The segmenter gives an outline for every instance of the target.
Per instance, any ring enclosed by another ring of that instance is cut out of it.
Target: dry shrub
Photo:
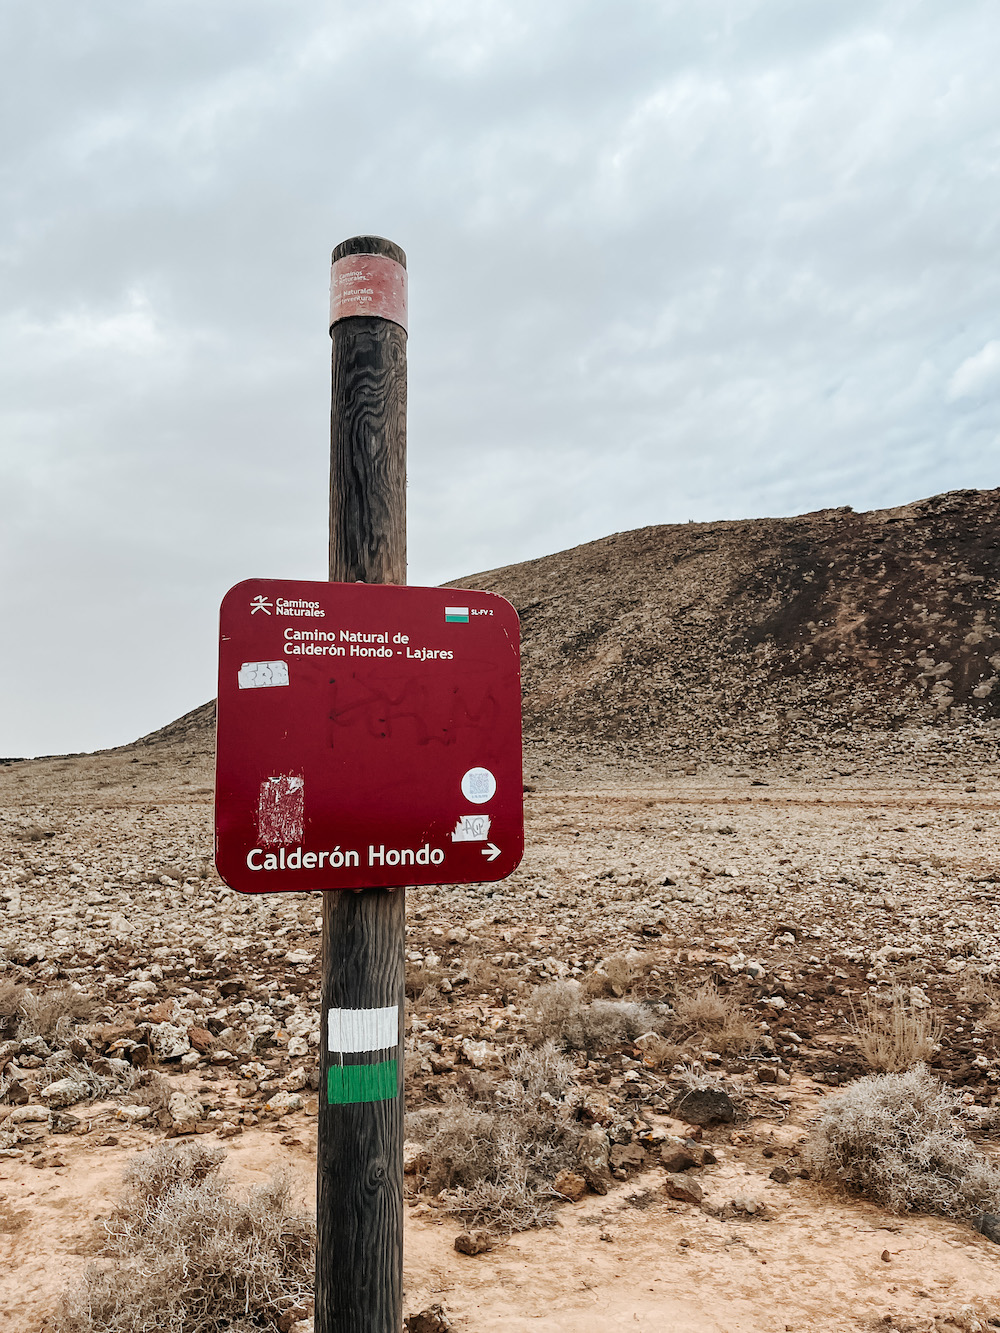
[[[722,995],[714,982],[710,981],[700,985],[693,992],[678,994],[674,1000],[674,1012],[679,1022],[689,1025],[699,1030],[711,1029],[722,1025],[726,1018],[732,1003],[729,998]]]
[[[977,1022],[977,1028],[996,1036],[1000,1035],[1000,989],[991,981],[974,972],[963,984],[958,994],[958,999],[965,1004],[983,1004],[984,1012]]]
[[[131,1091],[125,1098],[126,1104],[148,1106],[153,1113],[168,1108],[170,1097],[176,1089],[167,1077],[155,1070],[136,1071],[134,1084]]]
[[[445,976],[444,970],[439,967],[427,967],[421,964],[415,966],[407,963],[405,977],[405,994],[410,1000],[419,1001],[425,1008],[430,1007],[439,996],[437,985]]]
[[[22,1018],[22,1007],[27,988],[4,979],[0,984],[0,1031],[8,1032],[16,1029]]]
[[[991,1004],[984,1015],[979,1021],[979,1025],[984,1031],[989,1033],[996,1037],[1000,1037],[1000,1003],[995,1004]]]
[[[550,1040],[565,1048],[594,1051],[622,1044],[650,1031],[661,1031],[664,1025],[663,1017],[644,1004],[619,1000],[588,1000],[580,983],[573,981],[557,981],[537,987],[528,1000],[525,1010],[534,1044],[541,1044]]]
[[[441,1108],[418,1110],[407,1117],[407,1136],[425,1144],[432,1162],[423,1184],[429,1192],[443,1196],[449,1211],[469,1226],[485,1227],[498,1236],[551,1222],[559,1199],[550,1183],[560,1169],[575,1163],[579,1132],[564,1098],[572,1088],[573,1065],[550,1040],[537,1049],[514,1049],[505,1056],[505,1077],[478,1096],[461,1094]]]
[[[133,1098],[129,1096],[142,1082],[144,1075],[138,1068],[126,1064],[122,1069],[99,1075],[89,1065],[74,1059],[67,1051],[58,1059],[48,1059],[41,1068],[33,1071],[33,1077],[39,1087],[45,1087],[52,1083],[69,1077],[86,1091],[85,1100],[104,1099],[125,1096],[131,1103],[149,1105],[145,1097]]]
[[[560,1053],[553,1042],[547,1042],[538,1048],[516,1047],[505,1053],[504,1067],[508,1077],[496,1092],[499,1101],[513,1109],[536,1106],[542,1098],[560,1102],[574,1086],[575,1064]]]
[[[675,1018],[682,1028],[688,1028],[703,1035],[713,1048],[723,1054],[728,1052],[743,1053],[754,1049],[760,1037],[759,1030],[735,998],[721,993],[712,980],[697,987],[694,991],[677,995],[673,1003]]]
[[[679,1044],[657,1034],[651,1032],[636,1040],[642,1052],[643,1063],[649,1068],[658,1069],[670,1069],[679,1064],[690,1054],[683,1044]]]
[[[437,1113],[438,1125],[428,1144],[434,1167],[425,1185],[431,1193],[443,1195],[449,1211],[468,1226],[485,1227],[497,1236],[542,1225],[551,1220],[556,1197],[547,1183],[559,1169],[542,1170],[554,1158],[546,1139],[529,1137],[526,1126],[513,1117],[456,1102]],[[567,1165],[574,1155],[567,1154]]]
[[[644,969],[643,960],[640,955],[632,952],[614,954],[601,961],[595,970],[585,980],[585,988],[591,995],[622,997],[628,993],[642,977]]]
[[[470,990],[492,990],[496,989],[501,979],[501,973],[499,968],[488,960],[481,957],[469,959],[462,972],[456,979],[456,984],[461,984],[464,979]]]
[[[291,1207],[289,1183],[276,1179],[254,1190],[246,1201],[234,1199],[218,1173],[225,1151],[194,1143],[180,1146],[162,1145],[136,1157],[124,1173],[124,1189],[118,1206],[104,1225],[104,1254],[120,1261],[113,1269],[88,1268],[81,1285],[65,1294],[52,1326],[54,1333],[250,1333],[275,1328],[283,1312],[311,1296],[315,1224]]]
[[[158,1210],[173,1191],[183,1185],[197,1187],[216,1176],[227,1155],[222,1147],[195,1142],[181,1145],[163,1145],[138,1155],[126,1165],[122,1173],[123,1189],[122,1197],[107,1226],[108,1236],[113,1239],[119,1232],[119,1228],[132,1229],[138,1217],[143,1228],[152,1212]]]
[[[957,997],[959,1001],[968,1004],[984,1003],[990,1006],[1000,1003],[1000,993],[994,983],[976,971],[969,970],[962,974],[961,984],[958,990]]]
[[[940,1039],[941,1029],[930,1009],[916,1007],[907,991],[901,987],[894,987],[887,1003],[878,996],[866,996],[861,1015],[854,1014],[854,1030],[857,1036],[859,1051],[869,1068],[880,1073],[902,1072],[929,1057]]]
[[[22,1020],[18,1030],[20,1037],[39,1036],[48,1041],[55,1037],[66,1034],[74,1021],[86,1019],[93,1013],[94,1003],[91,997],[82,994],[70,987],[61,987],[37,996],[32,991],[25,991],[21,1006]]]
[[[919,1210],[959,1218],[970,1218],[981,1212],[1000,1213],[1000,1169],[975,1148],[956,1119],[960,1103],[958,1097],[939,1083],[922,1064],[906,1072],[868,1075],[824,1101],[820,1120],[805,1153],[807,1163],[818,1177],[836,1181],[897,1213]]]

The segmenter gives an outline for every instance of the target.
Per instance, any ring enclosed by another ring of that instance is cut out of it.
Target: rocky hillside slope
[[[978,739],[992,754],[994,733],[1000,733],[1000,490],[965,490],[867,514],[838,508],[787,518],[656,526],[613,535],[551,556],[469,576],[449,586],[490,589],[510,599],[521,616],[526,740],[637,758],[672,752],[759,757],[844,749],[876,754],[884,744],[912,753],[914,733],[925,747]],[[155,734],[157,739],[208,743],[215,713],[209,703]]]
[[[738,748],[750,738],[765,749],[780,750],[812,734],[846,740],[917,725],[987,731],[1000,714],[1000,490],[952,492],[893,509],[863,513],[837,508],[789,518],[657,526],[619,534],[544,558],[471,576],[453,586],[493,589],[515,603],[522,620],[526,731],[537,737],[550,733],[614,744],[704,744]]]

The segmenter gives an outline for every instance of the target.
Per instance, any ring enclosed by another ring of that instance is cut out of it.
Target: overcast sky
[[[370,0],[362,5],[302,0],[38,0],[0,10],[3,57],[0,247],[0,591],[6,645],[0,668],[0,755],[60,752],[125,743],[213,695],[218,601],[227,587],[247,576],[324,577],[329,393],[329,250],[350,234],[380,232],[406,249],[410,274],[409,581],[431,584],[646,524],[795,513],[830,505],[883,507],[952,488],[996,486],[1000,348],[1000,91],[996,3],[974,0]]]

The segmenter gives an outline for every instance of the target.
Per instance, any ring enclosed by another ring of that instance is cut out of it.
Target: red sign
[[[243,893],[495,881],[510,875],[523,855],[519,623],[512,605],[493,593],[438,588],[251,579],[232,588],[223,599],[220,622],[216,798],[216,863],[223,881]]]

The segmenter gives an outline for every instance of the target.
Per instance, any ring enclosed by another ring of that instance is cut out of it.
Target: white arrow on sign
[[[491,862],[495,860],[501,853],[501,849],[491,842],[482,850],[482,854]]]

